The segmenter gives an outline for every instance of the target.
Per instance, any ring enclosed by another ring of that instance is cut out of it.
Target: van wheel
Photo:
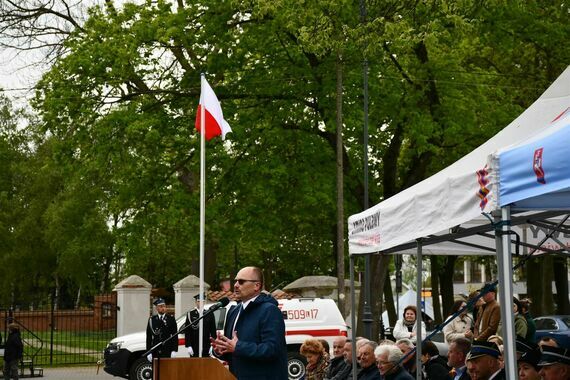
[[[288,380],[298,380],[304,378],[305,374],[306,359],[298,353],[288,353],[288,363],[287,367],[288,371]]]
[[[129,376],[129,380],[152,380],[152,364],[145,357],[141,357],[134,362],[130,369]]]

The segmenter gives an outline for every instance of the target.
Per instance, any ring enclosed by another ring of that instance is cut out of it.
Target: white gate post
[[[200,279],[194,275],[189,275],[173,285],[175,296],[175,318],[178,318],[189,310],[193,309],[196,305],[194,296],[198,294],[199,292]],[[207,283],[204,283],[204,291],[207,292],[210,287]]]
[[[117,293],[117,335],[120,336],[144,330],[150,314],[150,296],[152,285],[141,277],[136,275],[132,275],[120,282],[114,289]]]

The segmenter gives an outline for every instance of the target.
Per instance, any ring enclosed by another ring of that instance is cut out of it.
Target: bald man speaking
[[[277,301],[269,295],[262,293],[264,282],[262,271],[256,267],[245,267],[239,271],[235,278],[234,289],[235,295],[239,301],[238,305],[229,311],[224,330],[224,335],[220,334],[212,342],[216,355],[229,363],[230,371],[240,380],[287,380],[287,353],[285,337],[285,326],[283,316],[277,305]]]

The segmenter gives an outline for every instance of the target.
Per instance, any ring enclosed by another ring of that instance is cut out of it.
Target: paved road
[[[103,371],[102,366],[99,370],[99,373],[97,373],[97,366],[77,366],[75,367],[51,368],[44,368],[44,378],[48,379],[59,380],[73,380],[77,379],[86,380],[120,380],[121,378],[112,376]]]

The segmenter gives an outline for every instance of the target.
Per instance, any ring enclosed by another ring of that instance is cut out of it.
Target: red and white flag
[[[206,140],[210,140],[214,137],[221,135],[223,140],[225,139],[225,135],[232,130],[228,124],[224,119],[221,106],[214,92],[204,77],[201,82],[201,94],[196,117],[195,126],[198,131],[201,132],[201,124],[202,106],[204,109],[204,114],[205,136]]]

